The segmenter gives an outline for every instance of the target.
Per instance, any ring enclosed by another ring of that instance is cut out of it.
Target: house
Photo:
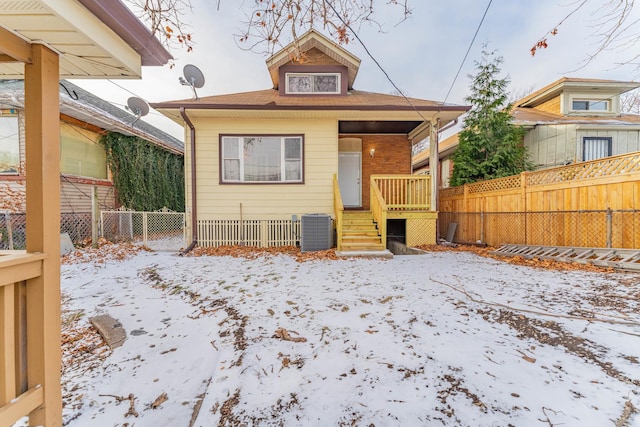
[[[515,102],[512,110],[513,124],[523,126],[525,130],[524,143],[535,169],[540,169],[586,161],[633,152],[640,151],[640,115],[621,113],[620,108],[620,95],[626,92],[640,87],[640,83],[632,82],[564,77]],[[452,158],[458,143],[458,134],[455,134],[439,143],[440,175],[440,188],[446,188],[453,167]],[[413,155],[413,169],[418,173],[428,170],[429,154],[424,151]]]
[[[136,136],[149,143],[157,146],[182,158],[184,149],[182,141],[152,126],[135,116],[101,99],[66,80],[62,80],[59,85],[60,95],[60,201],[62,214],[91,214],[94,187],[100,210],[114,209],[118,206],[112,173],[108,168],[106,150],[99,143],[100,137],[109,131],[128,136]],[[0,80],[0,210],[15,212],[25,212],[25,139],[24,80]]]
[[[311,30],[300,38],[298,43],[289,45],[265,61],[274,87],[264,90],[150,104],[156,109],[184,126],[191,143],[186,143],[187,207],[191,214],[193,244],[207,245],[242,244],[261,246],[293,245],[299,242],[305,251],[305,217],[310,222],[312,213],[332,218],[336,233],[336,245],[339,250],[385,250],[388,220],[394,235],[401,235],[411,244],[435,242],[435,214],[430,207],[431,194],[428,178],[411,176],[411,146],[441,124],[445,125],[466,111],[467,107],[419,99],[355,90],[354,83],[360,64],[359,59],[315,30]],[[330,234],[323,225],[321,235]]]
[[[458,134],[457,132],[452,135],[438,142],[438,154],[440,161],[440,167],[438,171],[438,188],[446,188],[450,186],[449,182],[453,168],[453,155],[458,145]],[[429,166],[430,154],[428,149],[425,149],[414,155],[412,161],[413,162],[414,174],[422,175],[423,174],[430,174]]]
[[[60,382],[61,361],[60,302],[60,127],[59,78],[141,78],[142,66],[159,66],[167,63],[172,57],[137,17],[120,1],[106,2],[98,0],[34,0],[26,1],[3,2],[0,11],[0,79],[25,79],[25,172],[29,179],[26,184],[27,222],[26,251],[0,251],[0,388],[0,425],[9,426],[26,416],[29,425],[62,426],[62,400]]]
[[[640,151],[640,115],[625,114],[620,111],[620,95],[628,91],[640,87],[640,83],[632,82],[564,77],[515,102],[513,110],[514,124],[523,126],[527,131],[524,138],[524,143],[529,153],[530,159],[538,169],[579,162],[599,159],[605,157]]]

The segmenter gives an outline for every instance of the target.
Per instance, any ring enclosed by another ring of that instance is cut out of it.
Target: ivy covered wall
[[[127,208],[140,211],[153,211],[166,207],[174,211],[183,212],[185,208],[184,185],[184,161],[183,156],[172,153],[135,136],[127,136],[114,132],[110,132],[101,137],[100,143],[106,149],[108,166],[112,172],[114,185],[116,189],[118,203]]]

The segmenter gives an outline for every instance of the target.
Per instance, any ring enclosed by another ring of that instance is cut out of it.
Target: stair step
[[[382,251],[386,249],[380,244],[374,245],[376,244],[364,243],[357,243],[344,243],[341,250],[344,251]]]

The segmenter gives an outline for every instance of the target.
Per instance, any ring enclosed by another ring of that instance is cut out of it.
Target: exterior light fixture
[[[371,148],[369,151],[370,156],[373,158],[375,153],[375,148]]]

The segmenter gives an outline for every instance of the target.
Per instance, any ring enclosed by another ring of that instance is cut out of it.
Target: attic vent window
[[[609,111],[609,100],[572,100],[572,110],[581,111]]]
[[[340,94],[341,84],[341,73],[286,73],[286,94]]]

